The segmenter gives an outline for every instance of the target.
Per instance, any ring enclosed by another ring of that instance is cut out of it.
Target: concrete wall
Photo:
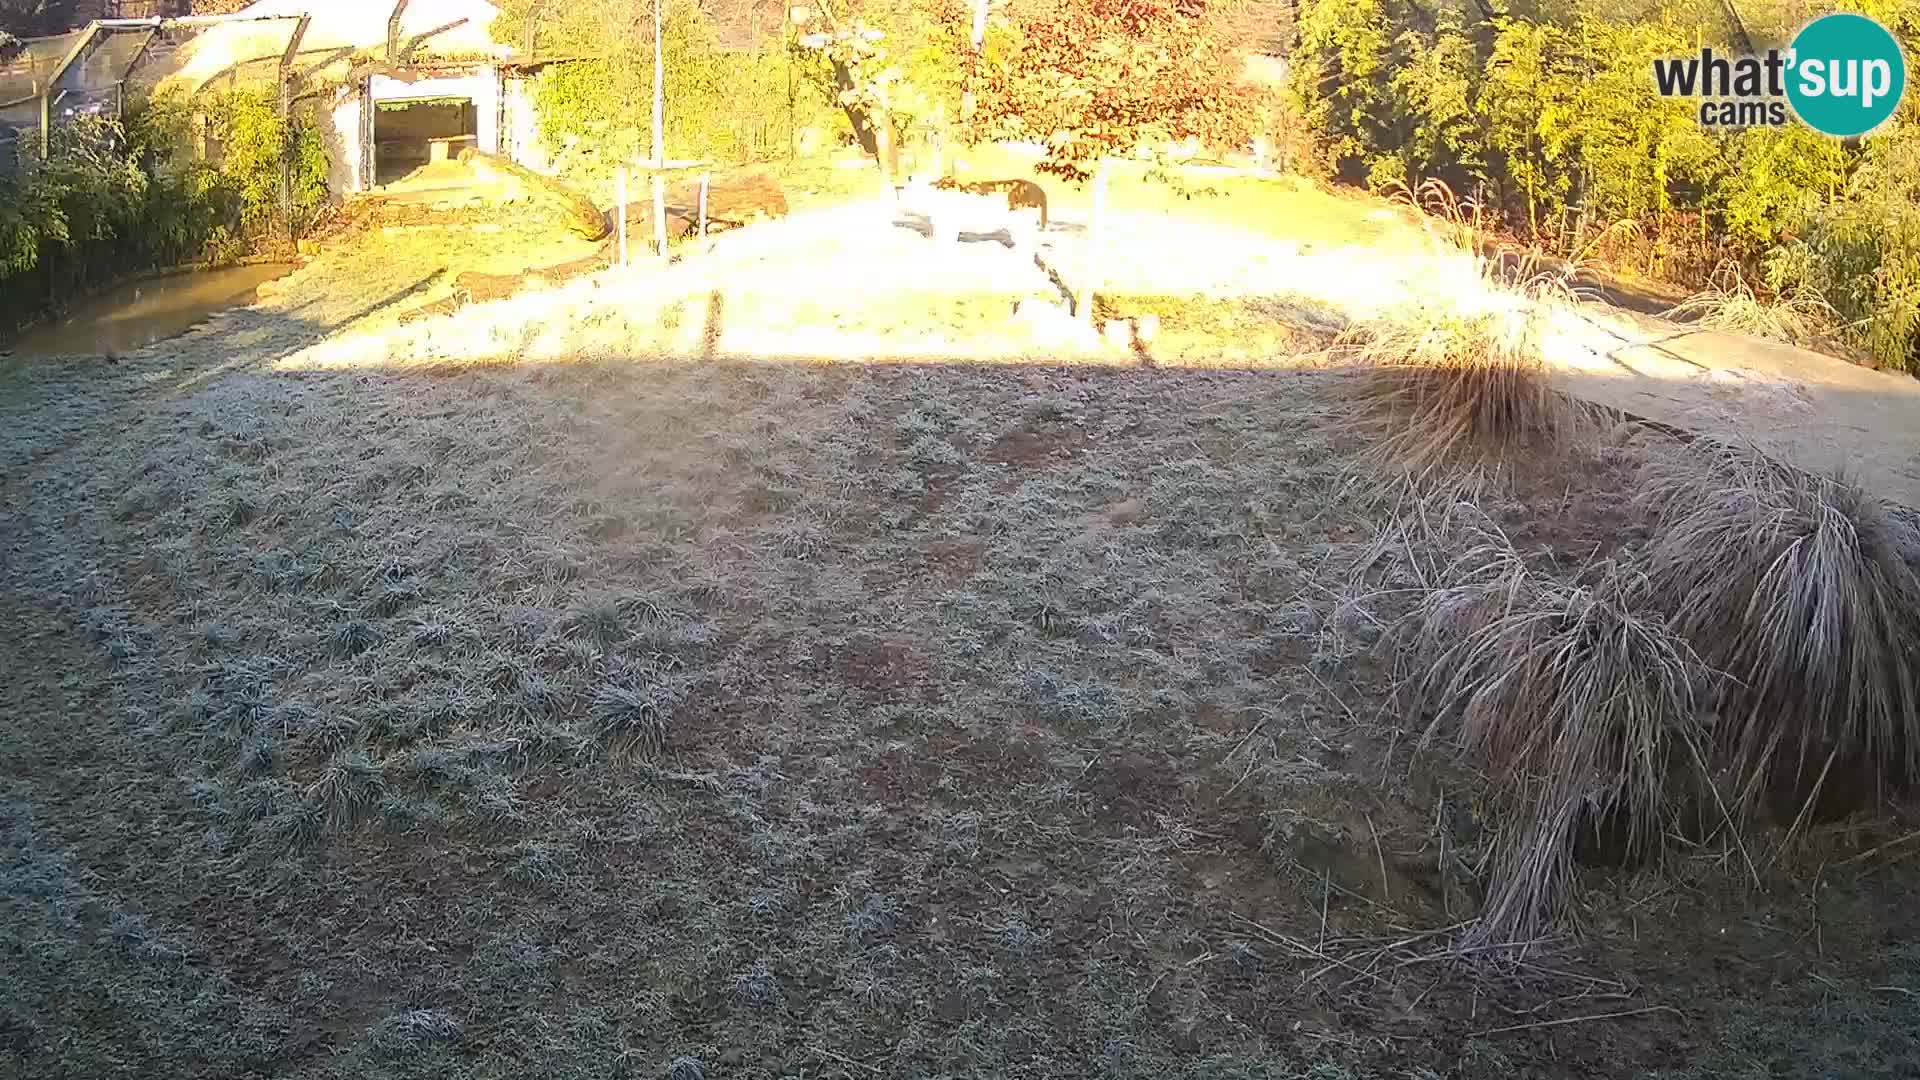
[[[330,122],[323,132],[329,160],[328,186],[331,191],[341,193],[364,190],[363,134],[364,104],[358,87],[343,87],[334,95],[328,115]]]
[[[551,166],[551,159],[540,139],[533,79],[515,77],[505,80],[503,147],[501,151],[515,161],[538,171],[547,172]]]

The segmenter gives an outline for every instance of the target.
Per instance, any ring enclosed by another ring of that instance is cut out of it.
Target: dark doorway
[[[374,119],[375,185],[388,184],[434,160],[456,158],[461,149],[474,143],[477,132],[477,111],[472,100],[464,98],[433,98],[377,102]]]

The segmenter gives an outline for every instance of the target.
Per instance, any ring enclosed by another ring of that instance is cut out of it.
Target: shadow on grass
[[[181,1075],[351,1065],[358,1075],[602,1075],[609,1059],[651,1075],[680,1053],[735,1061],[744,1075],[937,1073],[964,1059],[976,1074],[1290,1077],[1394,1075],[1634,1075],[1719,1052],[1746,1023],[1822,1025],[1833,1002],[1805,974],[1847,976],[1866,1022],[1832,1039],[1884,1063],[1912,1057],[1882,944],[1920,934],[1902,874],[1870,875],[1816,899],[1702,891],[1597,905],[1588,953],[1677,1014],[1572,1024],[1611,1009],[1600,994],[1524,978],[1486,993],[1423,968],[1386,991],[1247,929],[1304,941],[1432,930],[1458,918],[1428,827],[1442,809],[1377,794],[1400,767],[1343,705],[1379,695],[1378,673],[1314,640],[1334,636],[1335,548],[1378,527],[1333,493],[1346,443],[1318,431],[1344,369],[723,356],[726,297],[707,292],[698,346],[682,356],[278,367],[275,362],[327,330],[317,314],[235,313],[181,343],[200,358],[82,366],[8,405],[9,453],[56,429],[49,451],[8,462],[58,484],[10,491],[9,600],[93,564],[107,583],[83,612],[34,611],[48,637],[16,642],[10,735],[44,828],[13,838],[7,882],[31,966],[1,1018],[30,1075],[84,1074],[131,1039]],[[298,799],[344,759],[382,801],[329,848],[239,860],[255,806]],[[638,716],[667,728],[661,760],[615,766],[590,753],[595,733]],[[1299,818],[1364,811],[1367,831],[1297,837]],[[1586,544],[1618,521],[1545,521]],[[201,1046],[184,1036],[225,1016],[233,1029]],[[273,700],[198,700],[258,683]],[[108,406],[63,415],[61,395]],[[1792,1061],[1791,1041],[1747,1057]],[[1351,858],[1303,859],[1329,842]]]

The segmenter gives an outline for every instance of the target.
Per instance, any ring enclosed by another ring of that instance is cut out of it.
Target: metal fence
[[[123,106],[123,83],[155,34],[155,28],[106,28],[96,25],[70,33],[25,40],[19,54],[0,68],[0,123],[17,131],[40,132],[60,118],[84,114],[119,114]]]
[[[0,151],[0,167],[18,168],[22,141],[33,138],[44,152],[54,126],[83,115],[121,117],[130,99],[179,74],[199,36],[221,27],[234,28],[233,17],[153,17],[98,20],[77,31],[23,40],[20,50],[0,68],[0,141],[10,152]],[[272,84],[284,62],[283,52],[294,42],[299,15],[274,15],[248,20],[243,56],[236,56],[220,72],[196,73],[195,86],[223,86],[259,80]],[[129,0],[120,6],[129,10],[164,9],[171,0]],[[204,66],[204,54],[192,60]]]

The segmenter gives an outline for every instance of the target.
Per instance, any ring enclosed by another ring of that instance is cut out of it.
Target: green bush
[[[665,129],[667,157],[736,162],[763,160],[786,154],[790,142],[785,58],[771,51],[746,54],[709,54],[696,63],[669,61]],[[546,67],[534,83],[542,139],[551,150],[562,150],[576,140],[592,143],[600,152],[620,158],[651,156],[651,70],[641,71],[615,57]],[[796,103],[797,123],[805,125],[816,109]]]
[[[214,96],[203,103],[224,150],[218,170],[240,198],[240,227],[246,235],[260,235],[280,222],[281,160],[283,153],[287,156],[291,220],[283,225],[296,234],[309,225],[326,200],[327,161],[320,135],[314,124],[280,117],[273,96],[262,90],[235,90]]]
[[[1303,11],[1292,84],[1307,118],[1325,135],[1324,150],[1334,171],[1381,187],[1439,179],[1458,191],[1480,189],[1496,209],[1537,232],[1577,203],[1605,218],[1653,218],[1709,186],[1720,164],[1715,143],[1695,121],[1689,105],[1657,96],[1649,74],[1653,57],[1688,51],[1691,35],[1666,22],[1617,23],[1580,14],[1565,26],[1500,16],[1476,20],[1445,7],[1436,15],[1400,0],[1312,0]]]
[[[45,312],[132,271],[232,256],[246,243],[280,231],[281,152],[288,151],[293,231],[305,229],[325,204],[327,163],[318,132],[311,124],[283,121],[267,94],[243,91],[192,101],[171,94],[132,103],[123,121],[85,116],[58,123],[44,159],[34,139],[23,140],[20,168],[0,174],[0,330],[13,331]],[[216,166],[190,154],[195,107],[205,114],[226,154]]]
[[[0,317],[10,328],[30,319],[48,299],[76,293],[111,277],[126,256],[118,241],[136,232],[149,189],[148,176],[121,152],[118,124],[82,116],[57,128],[45,158],[36,155],[37,141],[23,139],[20,167],[0,177],[0,248],[5,254],[0,267]]]
[[[786,55],[781,24],[772,25],[756,49],[723,49],[714,23],[693,0],[671,0],[663,24],[666,156],[732,162],[763,160],[787,154],[792,129],[819,121],[826,107]],[[543,5],[537,43],[542,51],[585,52],[596,59],[544,67],[535,84],[542,139],[550,149],[561,150],[578,141],[613,159],[650,156],[653,64],[651,7],[612,0],[553,12]],[[524,0],[508,0],[493,28],[498,39],[524,47],[527,19],[537,10]],[[632,32],[607,39],[608,21],[630,25]]]
[[[1769,285],[1781,292],[1810,287],[1840,314],[1842,337],[1867,351],[1878,365],[1920,374],[1920,126],[1909,124],[1865,144],[1864,157],[1850,181],[1832,197],[1819,199],[1799,219],[1797,233],[1770,253],[1764,262]]]
[[[1722,11],[1704,3],[1601,16],[1569,3],[1531,20],[1503,14],[1505,6],[1431,7],[1413,0],[1304,0],[1291,87],[1318,141],[1325,168],[1378,188],[1415,189],[1430,179],[1477,198],[1482,211],[1546,247],[1572,255],[1607,223],[1630,222],[1650,256],[1646,270],[1689,278],[1732,259],[1782,293],[1816,294],[1843,317],[1839,330],[1882,364],[1920,371],[1920,140],[1912,110],[1857,147],[1794,125],[1718,132],[1699,125],[1692,102],[1660,97],[1649,74],[1654,57],[1685,55],[1706,44],[1737,53]],[[1910,0],[1871,0],[1860,6],[1909,41],[1920,35],[1920,5]],[[1797,25],[1762,26],[1753,20],[1760,41],[1788,41]]]

